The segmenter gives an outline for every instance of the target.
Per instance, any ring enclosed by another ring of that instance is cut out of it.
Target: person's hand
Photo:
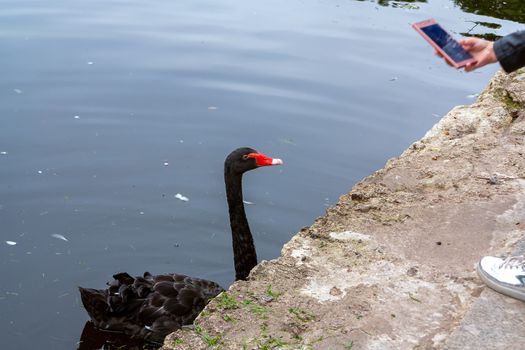
[[[464,39],[460,40],[459,43],[464,49],[472,55],[475,60],[475,62],[467,64],[464,68],[466,72],[469,72],[484,66],[488,64],[494,63],[498,61],[495,53],[493,47],[493,42],[478,38],[471,37]],[[445,59],[445,61],[448,65],[453,66],[440,52],[436,51],[437,55]]]
[[[473,56],[476,61],[472,63],[467,64],[464,69],[468,72],[472,71],[476,69],[484,66],[488,64],[494,63],[498,61],[493,47],[494,43],[480,38],[471,37],[471,38],[462,39],[459,42],[462,47]]]

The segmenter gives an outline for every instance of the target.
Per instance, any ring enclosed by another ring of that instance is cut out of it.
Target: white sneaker
[[[503,294],[520,300],[525,301],[525,257],[521,256],[509,257],[505,259],[491,256],[485,256],[480,261],[477,267],[477,271],[481,279],[491,288]]]

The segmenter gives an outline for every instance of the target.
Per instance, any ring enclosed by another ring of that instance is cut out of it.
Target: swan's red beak
[[[250,158],[255,158],[257,166],[266,166],[281,165],[284,163],[281,159],[269,157],[263,154],[257,153],[251,153],[246,156]]]

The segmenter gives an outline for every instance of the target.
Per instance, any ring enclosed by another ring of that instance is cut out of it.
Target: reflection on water
[[[503,36],[496,34],[497,30],[501,28],[501,25],[497,23],[486,22],[480,21],[469,21],[472,23],[472,27],[468,29],[468,31],[463,32],[459,33],[464,36],[476,37],[481,38],[486,40],[495,41]]]
[[[367,1],[374,2],[381,6],[390,6],[396,8],[413,9],[417,9],[420,8],[416,5],[411,5],[409,4],[418,3],[427,3],[427,0],[405,0],[401,1],[391,0],[356,0],[359,1]]]
[[[525,24],[525,6],[523,0],[507,0],[503,1],[499,0],[455,0],[454,2],[465,11],[481,15],[490,16],[496,18],[514,21]],[[468,31],[459,33],[464,36],[472,36],[494,41],[502,37],[503,36],[496,31],[501,28],[501,24],[492,22],[482,21],[472,21],[473,25]]]
[[[79,341],[77,350],[145,350],[153,350],[158,349],[159,346],[155,346],[128,337],[118,333],[104,332],[96,329],[90,321],[87,321],[82,331],[81,337]]]
[[[493,17],[501,19],[509,20],[521,23],[525,23],[525,6],[523,0],[454,0],[455,4],[460,7],[463,11],[481,15]],[[367,1],[376,3],[381,6],[389,6],[397,8],[410,9],[419,9],[418,3],[427,3],[427,0],[405,0],[401,1],[393,0],[356,0],[359,1]]]
[[[523,0],[454,0],[454,3],[466,12],[512,21],[525,24],[525,5]],[[460,32],[462,36],[473,36],[493,41],[499,39],[502,35],[490,29],[498,29],[502,27],[498,23],[483,21],[472,21],[473,25],[468,31]],[[386,0],[356,0],[359,1],[368,1],[376,3],[381,6],[415,10],[420,8],[416,3],[427,3],[427,0],[406,0],[402,1]]]
[[[454,0],[455,3],[465,11],[481,15],[493,17],[517,22],[525,24],[525,5],[523,0]]]

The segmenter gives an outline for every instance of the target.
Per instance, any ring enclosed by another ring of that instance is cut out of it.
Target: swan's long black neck
[[[257,263],[257,257],[253,239],[246,216],[244,207],[242,189],[242,174],[234,174],[225,169],[225,178],[227,199],[229,210],[230,223],[232,234],[232,238],[234,261],[236,276],[236,280],[245,280],[248,276],[250,271]]]

